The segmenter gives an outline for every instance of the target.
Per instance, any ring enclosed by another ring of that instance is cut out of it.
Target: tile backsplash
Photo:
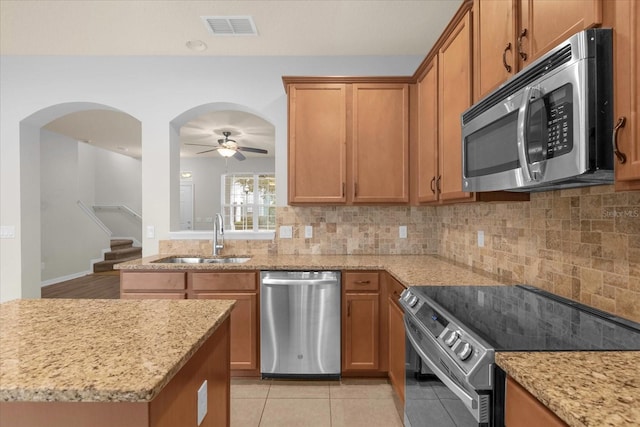
[[[273,241],[225,241],[225,252],[237,254],[438,254],[446,258],[493,273],[510,282],[527,283],[606,311],[640,322],[640,192],[615,193],[612,186],[597,186],[532,194],[530,202],[460,204],[434,207],[364,206],[278,207],[276,213],[278,227],[282,225],[293,226],[292,239],[277,238]],[[211,241],[160,241],[160,253],[211,253]],[[407,239],[399,239],[399,225],[407,225]],[[313,226],[313,238],[304,238],[304,227]],[[484,247],[477,246],[478,231],[484,231]]]
[[[498,275],[510,281],[527,283],[635,321],[640,321],[640,192],[614,193],[612,185],[531,194],[531,202],[454,205],[438,207],[438,253],[445,257]],[[484,231],[484,248],[477,245],[477,231]]]

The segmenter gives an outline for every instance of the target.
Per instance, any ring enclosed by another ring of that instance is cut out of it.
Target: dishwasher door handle
[[[287,286],[302,285],[306,286],[311,285],[334,285],[337,283],[336,279],[298,279],[300,278],[292,279],[284,279],[265,278],[261,281],[265,285],[278,285]]]

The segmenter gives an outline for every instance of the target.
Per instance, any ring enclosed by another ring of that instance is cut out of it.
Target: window
[[[266,174],[237,173],[235,174],[223,174],[221,182],[223,186],[222,192],[222,205],[225,229],[237,231],[270,231],[275,230],[275,177],[274,173]]]

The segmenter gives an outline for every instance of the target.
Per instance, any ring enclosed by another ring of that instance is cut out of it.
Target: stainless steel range
[[[427,427],[503,426],[504,390],[504,372],[494,364],[496,351],[640,350],[640,324],[625,320],[529,286],[426,286],[410,287],[401,294],[400,301],[405,310],[405,328],[407,340],[407,374],[405,388],[405,426]]]

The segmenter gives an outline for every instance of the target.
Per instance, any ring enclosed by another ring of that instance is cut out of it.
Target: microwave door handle
[[[533,181],[527,152],[528,148],[527,134],[527,130],[529,110],[531,96],[539,94],[539,90],[530,86],[526,86],[524,90],[522,103],[519,109],[517,127],[518,130],[517,143],[519,159],[521,164],[521,170],[526,184]]]

